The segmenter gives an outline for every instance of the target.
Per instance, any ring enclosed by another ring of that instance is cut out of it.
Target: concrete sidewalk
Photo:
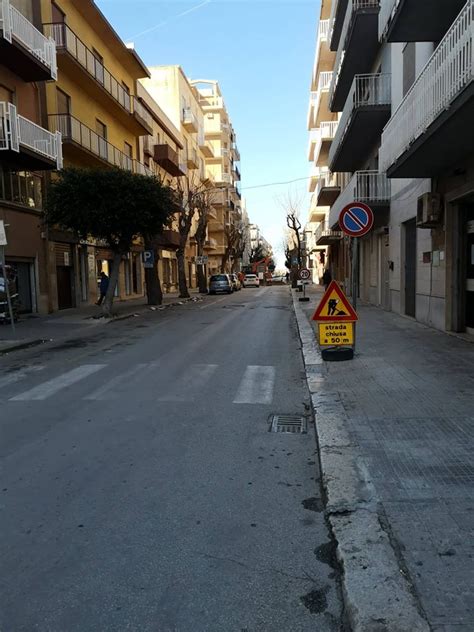
[[[327,514],[338,543],[338,554],[344,570],[344,590],[348,615],[354,630],[413,632],[430,628],[435,632],[472,632],[474,628],[474,601],[472,597],[474,582],[474,467],[472,463],[474,416],[474,345],[459,338],[433,330],[411,320],[373,307],[361,306],[358,310],[360,319],[357,329],[357,354],[352,362],[322,363],[310,319],[322,294],[322,289],[310,287],[310,303],[298,303],[299,293],[293,294],[316,420],[324,485],[327,497]]]
[[[102,311],[100,306],[88,305],[83,307],[63,310],[47,316],[29,315],[23,316],[15,325],[15,334],[8,324],[0,325],[0,355],[31,346],[37,345],[47,341],[56,340],[66,337],[81,335],[94,328],[106,325],[117,320],[124,319],[149,310],[161,310],[188,300],[200,300],[201,295],[195,290],[190,290],[191,299],[179,299],[178,293],[164,294],[162,306],[152,307],[148,306],[145,297],[134,300],[113,302],[113,319],[101,318]]]

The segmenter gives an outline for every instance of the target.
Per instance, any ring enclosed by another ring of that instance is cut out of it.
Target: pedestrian
[[[330,273],[329,269],[326,269],[323,274],[322,280],[325,288],[327,290],[330,283],[331,283],[332,277],[331,273]]]
[[[289,272],[287,272],[285,276],[286,282],[287,283],[288,283],[290,276]]]
[[[100,296],[96,304],[100,306],[102,303],[104,299],[108,289],[109,283],[109,278],[106,273],[102,271],[100,274],[100,279],[99,288]]]

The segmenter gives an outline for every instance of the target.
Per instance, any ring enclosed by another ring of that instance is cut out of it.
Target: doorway
[[[416,317],[416,264],[417,260],[416,253],[417,248],[416,239],[416,220],[412,219],[404,223],[405,229],[405,314],[412,317]]]
[[[468,205],[465,211],[465,231],[466,237],[465,264],[465,280],[464,284],[465,290],[465,327],[466,331],[474,336],[474,205]]]
[[[56,266],[58,300],[58,310],[73,308],[72,276],[72,268],[69,266]]]

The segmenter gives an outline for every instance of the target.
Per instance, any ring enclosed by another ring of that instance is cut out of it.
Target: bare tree
[[[294,193],[288,192],[285,197],[279,200],[280,204],[285,211],[286,215],[286,223],[289,230],[288,248],[288,252],[285,251],[286,256],[291,260],[291,275],[292,287],[297,287],[298,272],[301,268],[303,264],[303,254],[301,230],[302,226],[299,218],[301,205],[303,200]],[[295,258],[297,263],[292,262]]]
[[[236,226],[231,224],[230,226],[225,228],[226,246],[225,251],[222,257],[221,266],[221,272],[224,273],[226,272],[227,265],[230,259],[235,257],[237,250],[240,249],[240,242],[242,235],[242,231]]]
[[[215,191],[207,189],[196,192],[195,199],[195,207],[198,217],[198,224],[194,235],[197,245],[197,256],[202,257],[204,254],[204,247],[207,233],[209,214],[212,207],[212,203],[215,196]],[[197,264],[197,269],[198,287],[200,293],[207,293],[207,280],[205,272],[204,265]]]

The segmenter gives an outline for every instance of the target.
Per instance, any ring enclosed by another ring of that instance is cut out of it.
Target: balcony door
[[[72,134],[71,125],[71,100],[70,96],[60,89],[56,87],[56,99],[57,117],[56,126],[64,138],[71,138]]]
[[[61,48],[66,46],[66,30],[65,26],[66,20],[66,16],[64,12],[53,2],[52,3],[51,7],[52,11],[52,20],[53,24],[52,29],[53,29],[52,36],[56,43],[57,47]]]
[[[96,131],[98,138],[98,151],[99,155],[102,159],[107,160],[108,156],[107,147],[107,126],[98,119],[96,119]]]
[[[466,206],[465,211],[466,223],[465,221],[466,241],[466,248],[465,259],[466,263],[465,272],[465,327],[467,332],[474,335],[474,204]]]
[[[103,58],[97,50],[93,48],[94,64],[94,75],[97,80],[104,86],[104,69]]]

